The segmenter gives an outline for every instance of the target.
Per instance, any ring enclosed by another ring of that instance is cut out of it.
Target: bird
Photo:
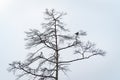
[[[79,34],[79,32],[74,33],[78,36]]]

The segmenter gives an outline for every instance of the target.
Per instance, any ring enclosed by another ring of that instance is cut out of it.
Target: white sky
[[[98,47],[104,49],[107,53],[105,57],[101,57],[97,56],[88,60],[85,60],[73,63],[70,67],[71,72],[68,72],[69,79],[68,77],[66,78],[65,76],[65,80],[120,80],[120,46],[120,0],[0,0],[0,45],[1,43],[0,50],[0,55],[1,53],[0,60],[0,80],[14,80],[15,76],[11,73],[7,73],[8,64],[12,62],[13,61],[19,60],[23,60],[26,56],[28,51],[26,51],[24,45],[25,45],[25,41],[24,40],[25,36],[24,31],[28,30],[29,28],[33,28],[40,27],[40,22],[41,24],[44,16],[43,13],[46,8],[50,9],[53,8],[59,11],[63,11],[68,13],[66,14],[68,14],[64,19],[67,25],[67,27],[71,29],[72,33],[81,29],[87,31],[88,35],[87,38],[92,41],[96,43]],[[64,76],[60,76],[60,79],[64,79]]]

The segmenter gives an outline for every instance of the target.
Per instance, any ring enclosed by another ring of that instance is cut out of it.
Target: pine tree
[[[28,49],[33,48],[37,49],[35,52],[29,53],[29,55],[26,60],[22,62],[18,61],[15,61],[10,64],[9,72],[10,71],[12,71],[20,75],[17,75],[17,79],[22,78],[20,77],[28,76],[28,79],[31,80],[58,80],[59,71],[64,71],[65,73],[68,69],[66,66],[71,63],[77,61],[83,60],[84,59],[88,59],[96,55],[100,55],[104,56],[105,52],[103,50],[95,48],[95,44],[91,43],[90,41],[86,42],[81,39],[82,37],[87,35],[86,32],[82,31],[77,32],[71,35],[69,30],[65,28],[65,26],[63,22],[62,21],[62,17],[67,14],[62,12],[58,12],[53,9],[51,10],[46,9],[45,14],[46,15],[45,20],[46,22],[41,24],[44,29],[44,30],[45,31],[41,32],[37,29],[31,29],[27,32],[25,32],[27,36],[26,40],[29,42],[25,45]],[[65,54],[63,50],[70,49],[70,47],[73,51],[73,55],[77,55],[80,56],[76,58],[71,60],[61,60],[61,54]],[[62,53],[60,52],[63,51]]]

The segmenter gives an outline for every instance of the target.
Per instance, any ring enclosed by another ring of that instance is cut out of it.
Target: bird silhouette
[[[79,32],[74,33],[77,35],[79,35]]]

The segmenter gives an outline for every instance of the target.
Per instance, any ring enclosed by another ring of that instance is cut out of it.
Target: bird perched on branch
[[[74,33],[78,36],[79,34],[79,32]]]

